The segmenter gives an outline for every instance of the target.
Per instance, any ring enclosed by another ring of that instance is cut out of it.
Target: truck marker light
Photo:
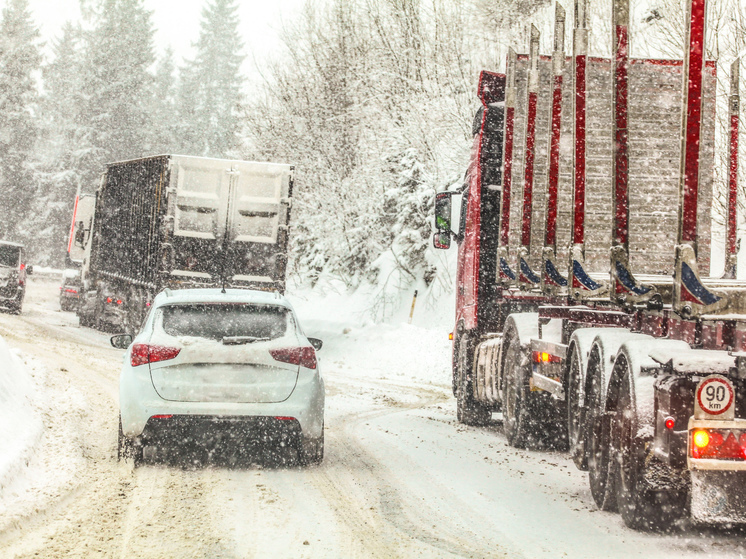
[[[121,305],[122,304],[122,300],[118,300],[116,301],[117,305]]]
[[[173,417],[173,415],[171,414],[162,414],[158,415],[155,415],[151,416],[151,419],[169,419]]]
[[[107,303],[111,303],[112,302],[112,298],[111,297],[107,297],[106,301]]]
[[[675,422],[674,418],[668,416],[665,420],[665,427],[670,430],[673,430],[675,426]]]
[[[449,340],[452,341],[453,339],[453,333],[449,333]]]
[[[295,421],[295,419],[294,417],[284,416],[275,416],[275,418],[274,419],[282,421]]]
[[[561,363],[561,358],[557,356],[552,355],[546,352],[533,351],[533,361],[536,363]]]

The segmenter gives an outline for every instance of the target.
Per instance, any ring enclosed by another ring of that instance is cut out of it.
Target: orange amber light
[[[695,446],[699,448],[704,448],[709,445],[710,440],[710,436],[706,431],[702,430],[698,430],[694,432],[692,440]]]

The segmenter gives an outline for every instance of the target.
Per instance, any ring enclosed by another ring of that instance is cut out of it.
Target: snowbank
[[[26,371],[17,354],[8,347],[4,339],[0,336],[0,491],[8,484],[28,461],[43,432],[43,423],[35,403],[35,389],[31,378]]]
[[[324,345],[319,355],[324,372],[332,369],[337,371],[354,370],[356,376],[361,374],[374,379],[410,380],[451,387],[451,342],[448,336],[454,326],[453,302],[430,304],[422,289],[416,303],[411,325],[409,321],[413,292],[404,292],[396,299],[387,300],[387,319],[383,322],[376,322],[370,317],[376,313],[371,302],[371,293],[364,288],[352,293],[328,289],[300,290],[286,294],[297,313],[306,335],[322,339]]]

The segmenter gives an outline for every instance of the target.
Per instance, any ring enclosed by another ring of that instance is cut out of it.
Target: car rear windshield
[[[19,264],[20,252],[20,248],[15,246],[4,245],[0,245],[0,266],[11,267],[17,267]]]
[[[171,336],[191,336],[217,340],[229,337],[250,337],[274,339],[282,336],[288,331],[289,315],[288,309],[282,307],[266,305],[234,304],[191,304],[167,306],[163,307],[163,330]]]

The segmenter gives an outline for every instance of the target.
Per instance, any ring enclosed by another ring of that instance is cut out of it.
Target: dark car
[[[26,267],[23,245],[15,243],[0,241],[0,306],[15,314],[20,314],[25,293],[26,281],[26,275],[32,273],[32,267]]]
[[[60,306],[62,311],[75,311],[78,305],[82,286],[79,269],[74,269],[68,268],[63,271],[62,282],[60,288]]]

